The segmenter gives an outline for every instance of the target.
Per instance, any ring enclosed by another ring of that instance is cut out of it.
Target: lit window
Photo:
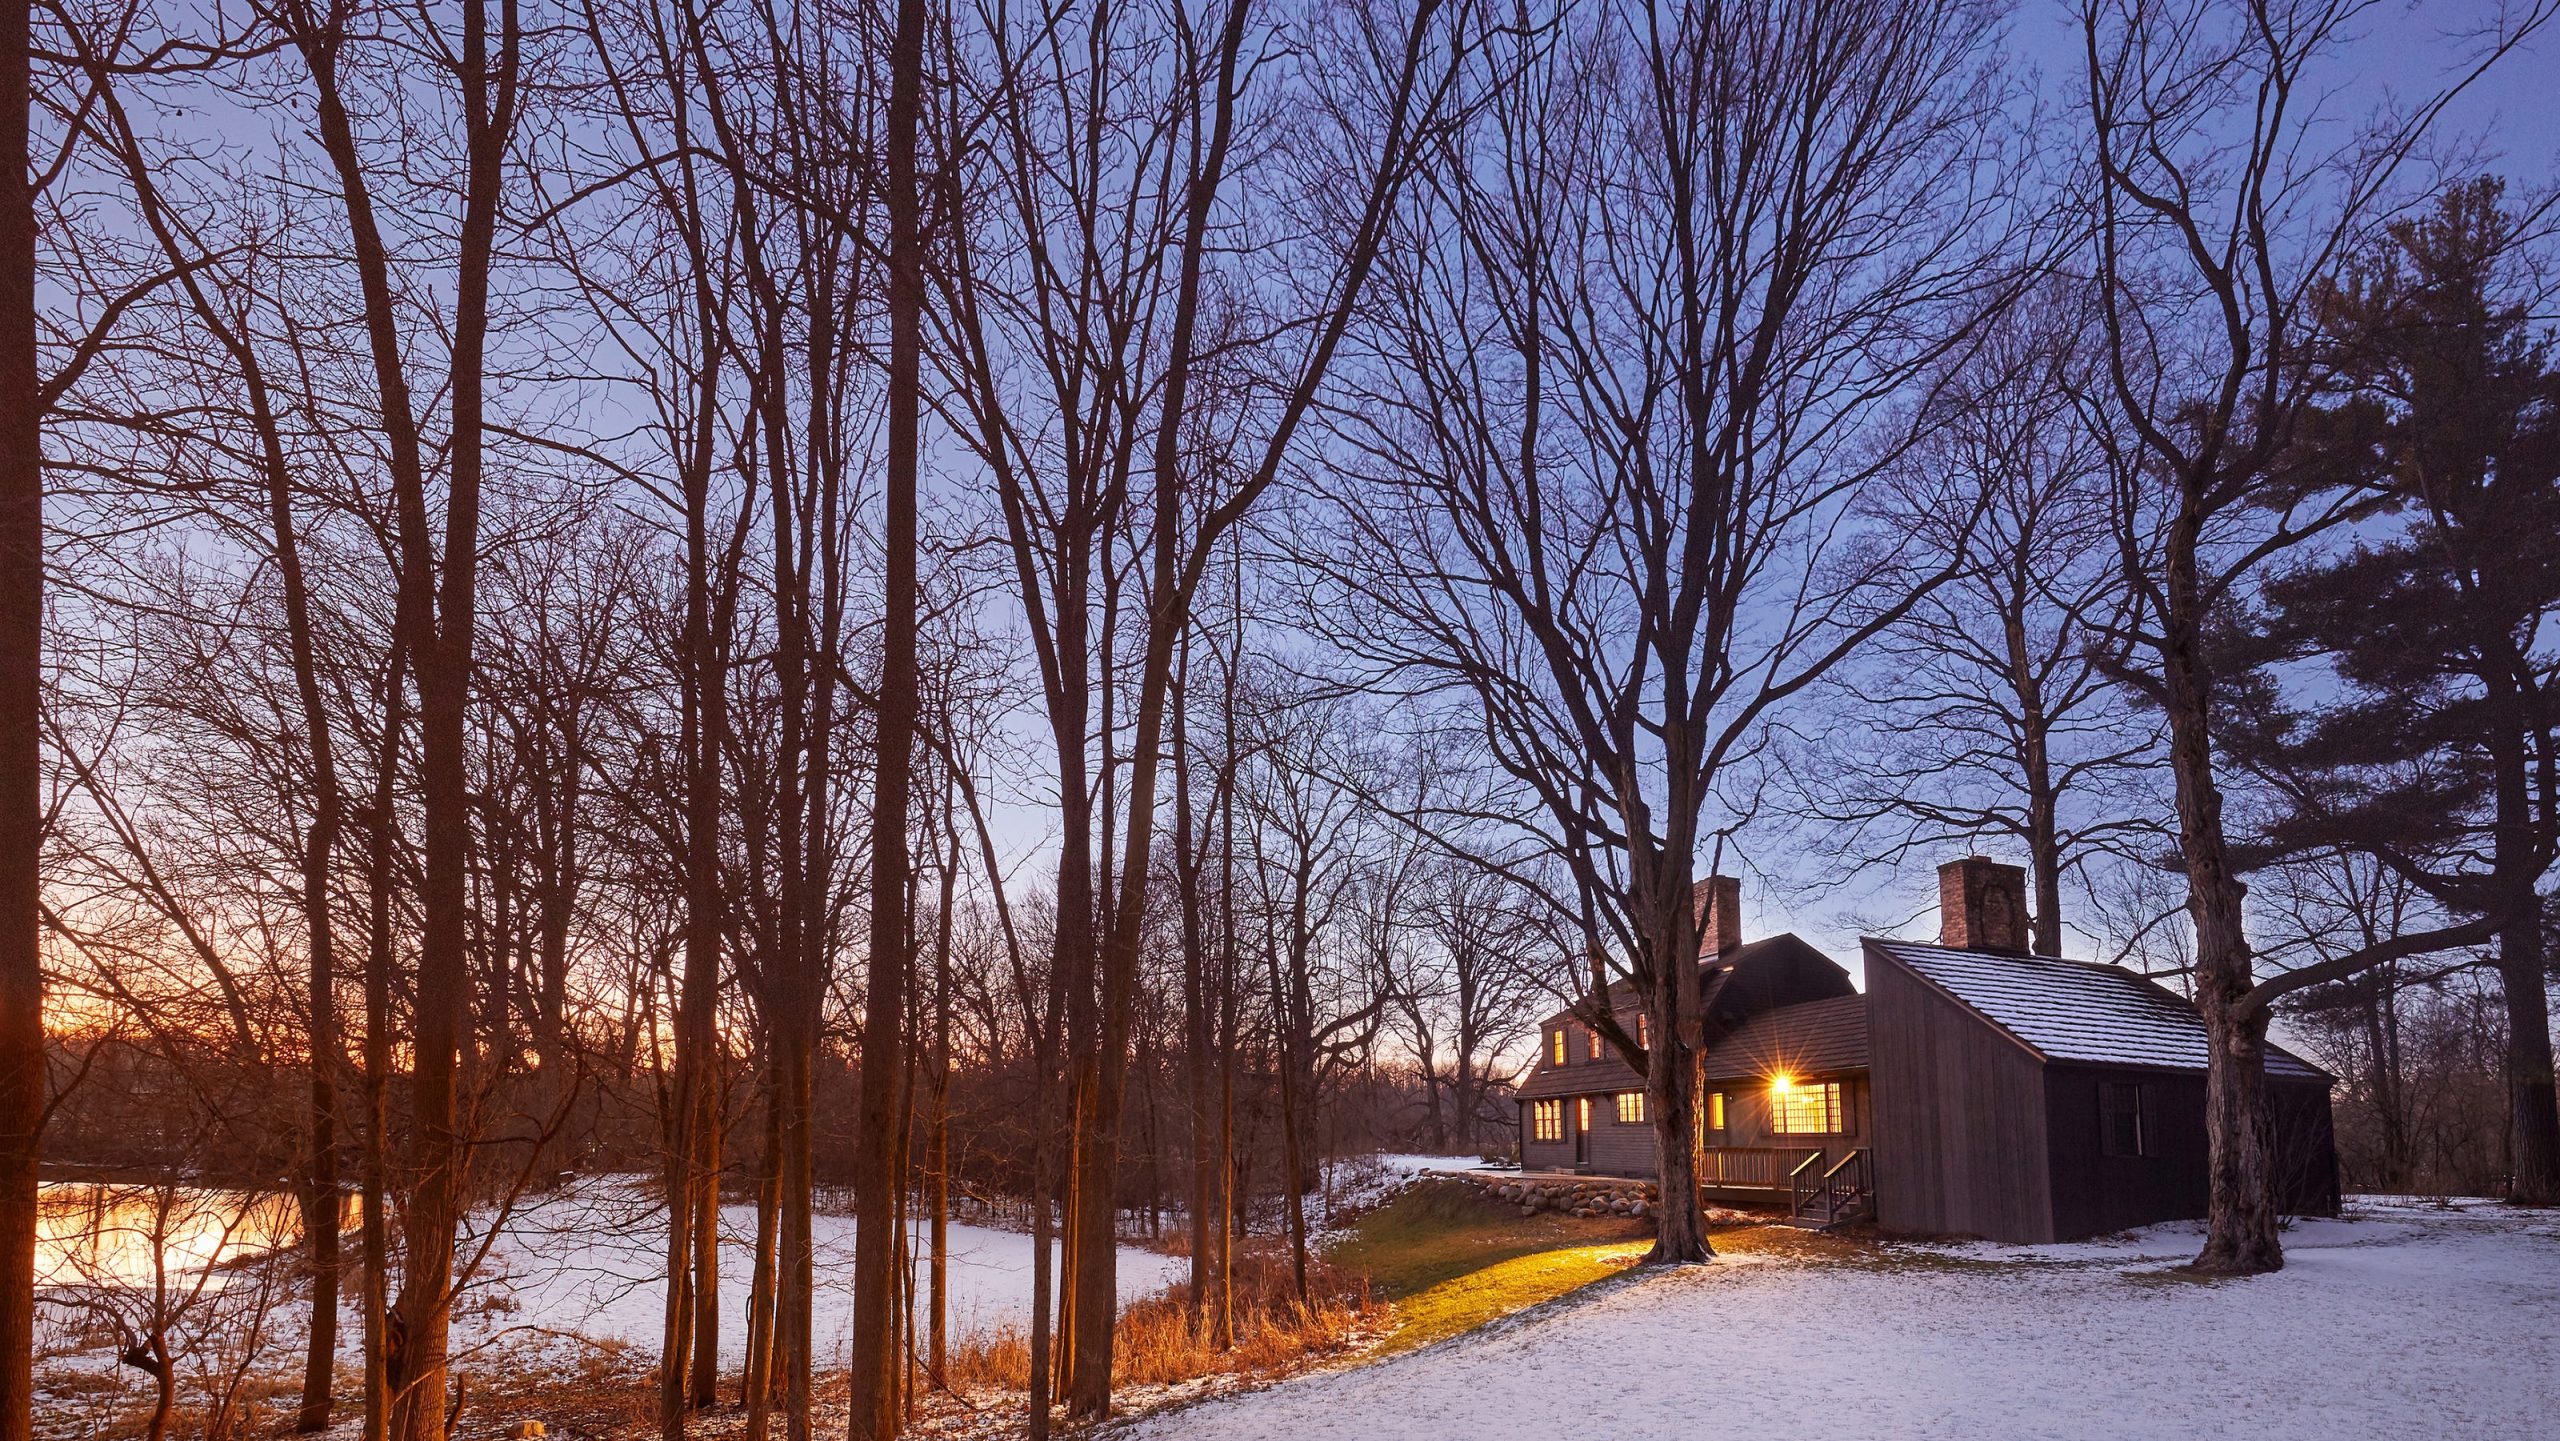
[[[1582,1028],[1585,1041],[1585,1056],[1588,1061],[1597,1062],[1603,1058],[1601,1037],[1595,1028],[1588,1026]]]
[[[1554,1065],[1563,1065],[1566,1061],[1566,1034],[1564,1028],[1560,1027],[1551,1034],[1550,1041],[1551,1060]]]
[[[1533,1137],[1538,1142],[1556,1142],[1562,1140],[1562,1113],[1561,1102],[1556,1100],[1542,1100],[1533,1102]]]
[[[1637,1018],[1638,1049],[1650,1052],[1649,1023],[1649,1015],[1639,1014]]]
[[[1617,1121],[1624,1125],[1639,1125],[1645,1122],[1645,1097],[1642,1091],[1619,1092],[1616,1096],[1616,1109]]]
[[[1718,1091],[1707,1093],[1705,1112],[1707,1129],[1720,1132],[1727,1129],[1725,1092]]]
[[[1576,1128],[1578,1133],[1588,1133],[1591,1128],[1591,1100],[1587,1096],[1576,1099]]]
[[[2142,1088],[2138,1083],[2102,1082],[2099,1088],[2099,1109],[2101,1152],[2107,1156],[2139,1157],[2145,1154],[2142,1118]]]
[[[1806,1083],[1779,1077],[1772,1082],[1770,1094],[1773,1132],[1780,1134],[1827,1134],[1840,1132],[1840,1088],[1838,1082]]]

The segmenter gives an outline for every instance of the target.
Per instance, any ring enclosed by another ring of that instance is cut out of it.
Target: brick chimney
[[[1724,954],[1738,948],[1742,942],[1739,878],[1721,875],[1712,875],[1696,882],[1693,888],[1694,919],[1699,931],[1701,956]]]
[[[1938,870],[1941,919],[1940,943],[1948,947],[2024,955],[2029,951],[2025,893],[2025,874],[2022,867],[1998,863],[1978,854],[1943,864]]]

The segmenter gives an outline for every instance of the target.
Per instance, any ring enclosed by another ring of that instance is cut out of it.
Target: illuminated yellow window
[[[1562,1065],[1566,1063],[1566,1034],[1564,1028],[1560,1027],[1550,1037],[1551,1060],[1553,1064]]]
[[[1840,1132],[1840,1088],[1837,1082],[1810,1083],[1796,1082],[1782,1076],[1773,1079],[1770,1090],[1772,1131],[1779,1134],[1830,1134]]]
[[[1645,1119],[1645,1095],[1641,1091],[1620,1092],[1616,1096],[1616,1117],[1619,1124],[1632,1125],[1644,1124]]]
[[[1707,1129],[1720,1132],[1727,1128],[1725,1092],[1709,1092],[1706,1097],[1705,1122]]]
[[[1588,1133],[1591,1128],[1591,1102],[1588,1096],[1576,1099],[1576,1127],[1579,1132]]]
[[[1649,1023],[1649,1015],[1640,1014],[1637,1018],[1638,1045],[1640,1050],[1650,1052]]]
[[[1554,1142],[1562,1140],[1562,1115],[1561,1102],[1556,1100],[1541,1100],[1533,1103],[1533,1135],[1535,1140],[1542,1142]]]

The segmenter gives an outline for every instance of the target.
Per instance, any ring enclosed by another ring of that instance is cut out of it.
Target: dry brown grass
[[[1176,1285],[1123,1308],[1115,1329],[1115,1386],[1161,1385],[1221,1374],[1259,1374],[1280,1371],[1349,1347],[1364,1328],[1382,1322],[1385,1308],[1371,1298],[1365,1280],[1340,1273],[1317,1258],[1309,1261],[1307,1305],[1299,1305],[1288,1257],[1276,1248],[1255,1248],[1237,1253],[1234,1280],[1234,1345],[1219,1349],[1192,1323],[1185,1286]],[[949,1356],[949,1381],[957,1389],[993,1388],[1020,1392],[1028,1389],[1030,1352],[1027,1336],[1019,1327],[1008,1327],[961,1342]]]

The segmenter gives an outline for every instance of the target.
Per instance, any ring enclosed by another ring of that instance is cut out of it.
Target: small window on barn
[[[1562,1103],[1557,1100],[1541,1100],[1533,1103],[1533,1138],[1540,1142],[1556,1142],[1562,1140]]]
[[[1566,1030],[1560,1026],[1550,1035],[1550,1049],[1552,1064],[1563,1065],[1566,1061]]]
[[[1642,1091],[1619,1092],[1616,1096],[1616,1120],[1623,1125],[1639,1125],[1645,1123],[1645,1097]]]
[[[2119,1082],[2101,1082],[2099,1089],[2099,1110],[2101,1153],[2107,1156],[2139,1157],[2146,1154],[2142,1114],[2142,1088],[2139,1083]]]
[[[1809,1083],[1778,1077],[1772,1081],[1770,1096],[1773,1132],[1780,1134],[1831,1134],[1840,1131],[1840,1088],[1837,1082]]]

